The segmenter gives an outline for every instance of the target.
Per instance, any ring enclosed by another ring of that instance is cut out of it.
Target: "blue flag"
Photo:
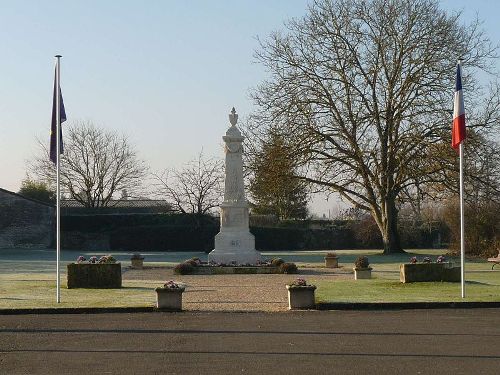
[[[56,155],[57,143],[56,135],[57,129],[56,106],[56,99],[57,91],[59,95],[60,99],[60,119],[61,125],[66,119],[66,115],[62,95],[60,87],[56,90],[56,79],[54,79],[53,105],[52,112],[51,132],[50,141],[50,158],[53,163],[57,163],[57,153]],[[63,153],[62,128],[61,126],[60,131],[60,153]]]

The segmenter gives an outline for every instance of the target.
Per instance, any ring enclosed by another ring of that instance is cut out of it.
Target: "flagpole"
[[[61,55],[56,55],[56,75],[55,79],[56,81],[55,85],[56,97],[56,255],[57,259],[56,272],[57,276],[56,285],[56,302],[60,303],[61,299],[60,290],[60,151],[61,141],[60,137],[61,131],[61,117],[60,108],[61,104],[60,102],[61,98],[60,91],[60,61]]]
[[[459,163],[460,195],[460,240],[461,262],[461,297],[465,299],[465,242],[464,237],[465,237],[464,214],[464,194],[463,173],[464,175],[463,166],[463,161],[464,157],[463,152],[463,147],[464,143],[462,139],[459,145]],[[461,59],[458,59],[458,65],[460,72],[461,77]]]
[[[464,238],[465,234],[464,225],[464,198],[463,175],[463,142],[461,142],[459,146],[460,180],[460,233],[461,263],[461,297],[465,299],[465,243]]]

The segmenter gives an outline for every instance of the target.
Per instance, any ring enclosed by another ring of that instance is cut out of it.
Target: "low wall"
[[[51,246],[54,235],[55,228],[54,223],[54,208],[47,204],[26,198],[18,194],[0,189],[0,248],[47,248]]]

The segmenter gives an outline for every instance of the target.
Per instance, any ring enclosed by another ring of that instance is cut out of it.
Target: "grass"
[[[162,284],[162,281],[146,280],[124,280],[122,289],[67,289],[64,281],[61,288],[61,303],[55,302],[56,290],[54,278],[48,278],[46,274],[13,274],[8,276],[4,275],[0,278],[0,308],[8,309],[15,308],[91,307],[131,307],[154,306],[155,298],[154,289]],[[65,273],[60,279],[65,280]]]
[[[414,283],[404,284],[397,281],[382,279],[373,279],[371,280],[342,280],[334,283],[328,282],[317,282],[316,298],[317,302],[453,302],[466,301],[485,302],[500,301],[499,291],[500,285],[488,284],[467,281],[466,286],[466,298],[462,300],[461,296],[460,283],[436,282]]]
[[[466,272],[466,299],[461,299],[461,283],[439,282],[424,282],[403,284],[399,280],[399,264],[407,262],[410,256],[417,256],[420,260],[425,256],[437,257],[443,251],[429,250],[415,250],[404,254],[385,256],[378,253],[373,253],[368,257],[373,268],[371,280],[340,280],[333,282],[319,281],[312,278],[308,281],[317,285],[316,298],[318,302],[451,302],[468,301],[483,302],[500,301],[500,271],[491,269],[491,265],[480,259],[467,260],[465,268]],[[353,259],[340,254],[340,262],[344,264],[346,257],[348,263],[354,263]],[[458,266],[460,259],[455,257],[447,257]]]
[[[382,255],[380,250],[336,250],[342,268],[340,272],[345,274],[352,272],[353,261],[360,255],[367,255],[373,268],[373,279],[369,280],[337,279],[333,276],[332,281],[315,280],[313,275],[307,277],[307,281],[317,285],[316,298],[318,302],[447,302],[470,301],[500,301],[500,269],[491,270],[491,265],[480,259],[466,261],[466,299],[460,298],[460,283],[450,283],[436,282],[403,284],[399,282],[399,264],[407,262],[411,256],[416,256],[420,259],[430,255],[434,260],[443,250],[412,250],[407,253],[387,256]],[[123,289],[66,289],[64,271],[61,275],[62,284],[60,305],[55,302],[55,289],[53,263],[50,259],[42,261],[28,257],[13,259],[0,253],[0,309],[23,308],[76,307],[128,307],[155,306],[155,297],[154,288],[162,284],[165,280],[123,280]],[[326,250],[307,252],[276,252],[262,253],[265,258],[280,257],[286,260],[296,262],[299,266],[323,267]],[[177,259],[154,260],[154,265],[174,265]],[[178,256],[187,259],[194,255],[190,253],[184,253]],[[456,258],[451,258],[456,264],[460,261]]]

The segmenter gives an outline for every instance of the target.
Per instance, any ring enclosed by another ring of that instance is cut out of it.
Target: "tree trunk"
[[[384,254],[405,253],[401,246],[400,238],[398,228],[398,211],[396,207],[395,200],[394,198],[390,198],[385,201],[385,205],[384,216],[382,220],[382,224],[381,231],[384,248]]]

